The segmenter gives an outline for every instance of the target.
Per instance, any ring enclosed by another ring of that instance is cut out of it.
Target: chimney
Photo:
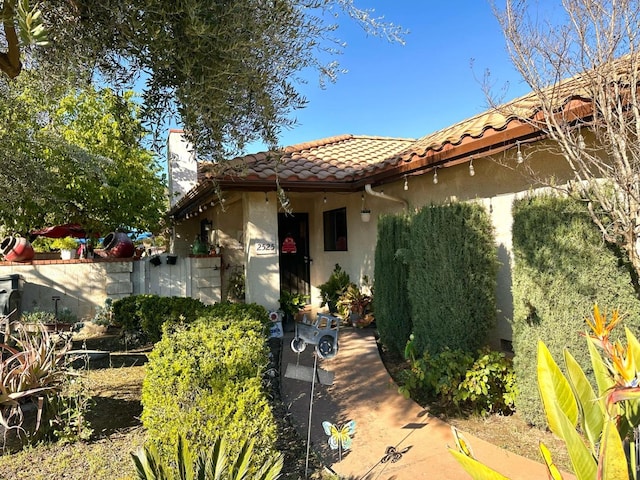
[[[191,144],[185,139],[183,130],[175,129],[170,129],[167,144],[167,155],[170,207],[172,207],[188,192],[197,184],[197,164],[196,155]]]

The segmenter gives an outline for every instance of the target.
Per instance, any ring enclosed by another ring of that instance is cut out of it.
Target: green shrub
[[[143,386],[142,401],[143,406],[142,421],[152,440],[164,458],[168,458],[173,454],[177,437],[183,435],[195,451],[205,450],[213,446],[216,438],[223,436],[229,441],[231,457],[237,456],[243,440],[250,436],[256,438],[256,450],[257,460],[266,458],[274,452],[276,428],[267,397],[262,385],[262,373],[268,362],[264,321],[267,317],[266,309],[254,305],[222,304],[206,312],[206,316],[187,326],[174,326],[171,332],[166,324],[164,334],[151,353]]]
[[[196,299],[188,297],[163,297],[156,295],[135,295],[118,300],[113,303],[113,318],[114,323],[121,326],[127,332],[142,332],[147,340],[154,343],[158,341],[162,333],[162,326],[166,323],[191,323],[208,308],[203,303]]]
[[[435,401],[443,408],[466,412],[470,411],[483,415],[492,413],[511,414],[514,410],[516,391],[515,377],[511,361],[502,353],[485,349],[479,350],[475,356],[461,350],[446,350],[434,355],[425,352],[421,357],[417,357],[412,339],[408,342],[405,354],[411,365],[411,369],[403,372],[402,378],[403,386],[398,390],[407,398],[411,397],[423,401]]]
[[[446,349],[469,351],[474,351],[484,345],[487,335],[496,322],[496,301],[495,296],[498,261],[492,226],[488,215],[481,205],[465,203],[453,203],[449,205],[428,206],[420,210],[413,219],[411,226],[408,289],[416,348],[418,352],[426,351],[436,354]]]
[[[568,348],[589,377],[593,379],[587,347],[581,335],[585,329],[583,319],[589,315],[594,303],[616,306],[627,313],[625,321],[632,330],[637,330],[640,325],[640,307],[626,263],[617,252],[604,243],[600,233],[592,221],[584,205],[574,200],[552,196],[533,196],[514,202],[513,245],[514,260],[513,277],[513,293],[514,307],[513,330],[514,366],[517,378],[519,394],[516,404],[518,412],[530,423],[540,426],[547,425],[538,392],[535,361],[538,341],[543,341],[554,357],[560,358],[564,349]]]
[[[378,224],[378,235],[375,254],[375,294],[373,301],[376,323],[381,342],[391,350],[398,354],[402,353],[412,331],[411,311],[407,285],[409,266],[408,258],[403,258],[402,253],[407,251],[409,234],[409,217],[402,215],[387,215],[380,217]]]

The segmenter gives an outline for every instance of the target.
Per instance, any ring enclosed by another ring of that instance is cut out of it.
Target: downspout
[[[409,210],[409,205],[407,201],[403,199],[375,191],[372,189],[371,184],[366,184],[365,189],[366,193],[372,196],[400,203],[404,205],[405,210]]]

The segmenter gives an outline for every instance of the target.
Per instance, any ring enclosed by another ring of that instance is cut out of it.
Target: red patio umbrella
[[[86,232],[80,224],[64,224],[44,228],[39,230],[32,230],[30,233],[31,237],[40,236],[51,238],[61,238],[65,237],[84,238],[86,237]]]

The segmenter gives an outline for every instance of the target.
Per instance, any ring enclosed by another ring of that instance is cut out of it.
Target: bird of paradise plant
[[[640,444],[640,394],[638,365],[640,365],[640,344],[634,334],[625,326],[626,345],[619,341],[611,341],[610,333],[622,320],[617,309],[612,312],[610,319],[595,304],[592,318],[585,320],[591,330],[590,334],[585,335],[595,376],[598,393],[595,393],[582,368],[568,351],[564,350],[564,359],[567,375],[563,374],[544,343],[538,342],[537,367],[539,389],[550,430],[565,442],[576,477],[580,480],[638,480]],[[501,480],[505,477],[479,462],[463,449],[449,449],[475,480]],[[549,450],[541,443],[541,452],[550,480],[562,480],[562,475],[553,463]],[[585,438],[577,432],[578,426]]]

